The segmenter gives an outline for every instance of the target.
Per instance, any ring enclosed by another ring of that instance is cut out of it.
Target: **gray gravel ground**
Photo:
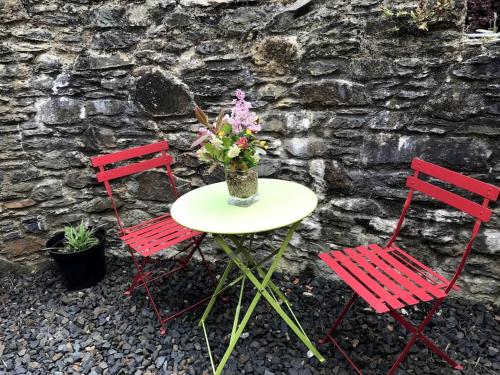
[[[129,259],[110,256],[108,260],[108,275],[98,286],[80,291],[66,291],[53,267],[34,275],[4,274],[0,276],[0,374],[209,374],[209,361],[202,332],[197,324],[202,310],[197,311],[172,322],[166,335],[159,336],[159,326],[141,289],[129,300],[122,295],[127,286],[133,271]],[[330,346],[320,348],[328,360],[324,364],[306,357],[306,350],[271,309],[263,302],[249,323],[248,335],[240,340],[224,374],[304,375],[315,374],[353,374],[345,360]],[[433,321],[426,332],[466,367],[465,374],[500,374],[500,308],[455,298],[445,303],[441,313]],[[363,304],[359,303],[337,334],[346,349],[354,352],[353,356],[360,367],[370,374],[384,374],[406,341],[406,332],[389,317],[378,317]],[[350,293],[343,284],[319,278],[275,275],[295,307],[296,314],[313,340],[320,339]],[[165,310],[202,295],[207,282],[197,264],[192,264],[187,272],[159,286],[158,299]],[[220,358],[228,342],[234,309],[231,304],[217,303],[208,322],[209,334],[215,356]],[[419,343],[404,363],[398,374],[457,374]],[[421,305],[418,311],[409,311],[418,319],[426,306]],[[237,290],[228,295],[235,304]],[[247,304],[253,294],[248,289]]]

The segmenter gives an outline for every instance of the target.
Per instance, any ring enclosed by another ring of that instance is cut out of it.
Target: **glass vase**
[[[227,168],[225,170],[225,175],[229,193],[228,203],[232,205],[243,207],[247,207],[249,206],[258,200],[258,176],[257,167],[254,167],[247,170],[243,170]]]

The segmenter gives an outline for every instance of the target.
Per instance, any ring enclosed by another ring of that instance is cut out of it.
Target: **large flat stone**
[[[366,135],[361,148],[361,161],[366,165],[391,164],[404,164],[408,165],[413,157],[421,157],[428,161],[449,166],[453,169],[459,170],[463,169],[468,170],[484,170],[488,164],[488,160],[492,153],[490,146],[485,142],[477,138],[461,137],[433,138],[426,136],[402,136],[384,133],[380,133],[375,135]]]
[[[180,114],[185,114],[191,112],[193,108],[193,104],[192,97],[186,86],[177,80],[167,76],[159,71],[154,71],[142,75],[137,81],[134,96],[135,101],[147,112],[154,116],[164,116]]]
[[[126,8],[119,6],[110,5],[108,6],[102,6],[94,9],[88,12],[88,25],[92,27],[103,28],[118,27],[123,26],[126,20],[125,15]]]
[[[0,23],[5,23],[29,19],[29,16],[21,0],[0,0]]]
[[[303,158],[307,158],[324,155],[327,150],[327,145],[325,141],[321,138],[310,137],[306,138],[300,137],[295,137],[297,138],[286,139],[284,143],[284,148],[292,155],[296,157]]]
[[[92,53],[81,55],[76,60],[74,68],[79,71],[90,70],[100,70],[112,68],[116,68],[129,66],[134,64],[132,60],[126,54],[119,52],[115,52],[117,53],[101,54]]]
[[[91,47],[95,49],[112,50],[121,49],[125,49],[130,47],[136,44],[139,40],[139,34],[120,30],[111,30],[109,31],[104,31],[100,33],[94,35],[91,43]]]
[[[85,116],[84,104],[79,100],[67,97],[57,97],[50,99],[44,99],[38,102],[37,103],[38,113],[37,115],[40,121],[49,125],[61,125],[78,123],[82,121]]]
[[[302,82],[295,86],[293,90],[296,95],[299,99],[299,101],[307,105],[341,106],[354,105],[365,105],[369,103],[369,99],[366,92],[365,86],[361,84],[346,80],[336,79],[331,79],[327,80],[323,80],[310,82]]]

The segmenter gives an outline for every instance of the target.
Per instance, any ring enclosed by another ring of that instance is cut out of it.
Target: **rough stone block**
[[[112,30],[110,31],[105,31],[94,35],[94,36],[91,42],[91,47],[95,49],[111,50],[122,49],[126,49],[134,45],[138,42],[139,38],[139,34],[135,33],[128,32],[121,30]]]
[[[3,207],[10,209],[21,209],[35,205],[36,203],[37,202],[32,199],[21,199],[23,200],[19,200],[7,202],[3,203]]]
[[[67,97],[58,97],[56,98],[39,100],[37,103],[38,111],[38,117],[42,123],[50,125],[59,125],[79,123],[85,116],[84,104],[79,100]]]
[[[405,136],[393,135],[385,133],[380,133],[375,135],[366,137],[361,148],[361,160],[365,165],[388,164],[409,164],[413,157],[419,156],[429,161],[452,166],[457,170],[475,170],[484,168],[492,152],[489,145],[480,139],[463,137],[431,138],[427,136]]]
[[[353,59],[350,63],[349,70],[353,77],[357,80],[362,81],[366,81],[375,79],[379,80],[392,77],[395,73],[393,66],[391,62],[384,58],[363,58],[361,59]]]
[[[185,7],[196,6],[202,6],[206,7],[211,6],[223,4],[227,4],[233,2],[233,0],[180,0],[180,5],[187,6]]]
[[[365,105],[369,103],[369,99],[364,85],[350,81],[337,79],[328,79],[330,80],[325,80],[309,82],[301,82],[294,87],[294,92],[298,97],[300,101],[306,105],[342,106],[347,105]]]
[[[274,75],[292,74],[297,58],[298,60],[299,49],[298,45],[294,38],[280,37],[269,37],[259,42],[254,48],[252,57],[254,64],[263,68],[267,74]]]
[[[62,185],[61,180],[53,179],[48,179],[36,185],[33,190],[31,198],[32,197],[36,202],[45,201],[62,196]]]
[[[170,202],[176,201],[167,175],[165,171],[146,171],[136,176],[135,180],[137,184],[131,193],[142,199],[147,201]]]
[[[185,114],[192,111],[193,107],[192,97],[186,86],[176,79],[167,76],[159,71],[154,71],[143,75],[137,80],[134,97],[135,100],[145,111],[154,116],[163,116]]]
[[[489,229],[484,229],[482,234],[480,238],[485,245],[479,247],[481,252],[488,254],[494,255],[500,253],[500,231],[495,229],[491,229],[487,228]]]
[[[88,14],[88,23],[90,27],[104,28],[117,27],[123,26],[126,21],[125,16],[124,18],[126,9],[121,6],[112,6],[114,5],[106,6],[107,5],[90,10]]]
[[[317,60],[309,61],[306,66],[306,71],[313,76],[318,76],[327,75],[339,72],[345,69],[347,64],[345,59],[327,59],[323,60]]]
[[[459,121],[464,120],[478,113],[484,109],[484,99],[480,94],[467,85],[464,84],[459,86],[451,86],[447,85],[443,87],[434,95],[430,97],[423,109],[426,112],[432,117],[439,118],[451,121]]]
[[[112,206],[110,200],[106,197],[97,197],[83,203],[82,206],[83,211],[89,213],[99,213],[104,212],[112,208]]]
[[[0,249],[0,254],[10,260],[15,261],[21,263],[28,258],[42,249],[44,245],[44,241],[40,238],[32,236],[27,236],[27,237],[4,242],[3,245]]]
[[[54,39],[54,34],[48,29],[41,29],[43,28],[35,29],[31,28],[29,29],[18,29],[13,31],[12,34],[18,38],[22,40],[32,41],[39,42],[46,42]]]
[[[76,167],[87,166],[89,162],[86,156],[80,152],[76,151],[63,151],[55,150],[44,154],[42,160],[37,163],[37,166],[49,169],[58,170],[65,169],[69,167]]]
[[[125,110],[127,106],[127,102],[119,100],[109,99],[103,99],[99,100],[95,100],[84,103],[86,104],[86,114],[89,116],[96,115],[100,115],[113,116],[121,113]]]
[[[16,21],[26,20],[30,18],[21,0],[2,0],[0,3],[0,23],[6,23]]]
[[[308,158],[313,157],[320,156],[324,155],[327,151],[327,146],[324,140],[319,138],[308,137],[310,138],[296,138],[286,139],[284,143],[284,147],[288,152],[294,156],[301,158]]]
[[[500,59],[498,56],[490,55],[480,55],[471,58],[459,64],[455,65],[452,72],[455,76],[472,80],[485,80],[498,79],[500,76]]]
[[[75,70],[79,71],[92,70],[100,70],[104,69],[124,67],[129,66],[134,64],[132,60],[126,54],[119,52],[114,53],[106,54],[99,54],[91,53],[80,55],[77,59],[74,66]]]

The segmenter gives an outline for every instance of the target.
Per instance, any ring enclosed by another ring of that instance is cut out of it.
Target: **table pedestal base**
[[[216,241],[228,256],[230,260],[206,309],[200,321],[207,343],[212,369],[215,375],[220,375],[259,301],[263,297],[280,316],[316,358],[321,362],[325,360],[311,342],[292,310],[291,305],[287,300],[284,295],[271,280],[272,276],[276,269],[296,229],[300,223],[300,220],[291,226],[280,248],[274,253],[257,262],[252,256],[249,248],[245,247],[244,243],[248,235],[239,236],[235,235],[228,236],[235,245],[235,250],[231,248],[221,235],[213,235]],[[230,338],[229,344],[219,364],[215,366],[214,359],[210,347],[205,322],[220,294],[237,283],[241,282],[240,291]],[[255,287],[257,292],[240,322],[240,316],[245,285],[247,278]],[[227,284],[227,278],[235,265],[243,274]],[[267,272],[263,269],[261,265],[274,258]],[[287,307],[290,317],[282,307],[283,303]]]

